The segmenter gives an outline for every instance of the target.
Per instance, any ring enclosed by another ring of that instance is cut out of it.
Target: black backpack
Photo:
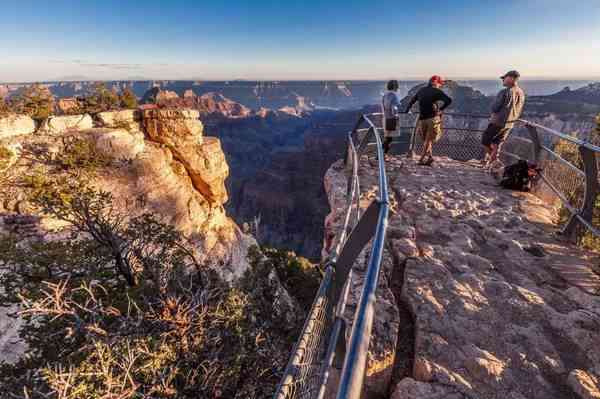
[[[540,171],[535,164],[530,164],[524,160],[520,160],[516,163],[508,166],[504,169],[503,179],[499,182],[503,188],[520,191],[530,191],[532,182],[539,176]]]

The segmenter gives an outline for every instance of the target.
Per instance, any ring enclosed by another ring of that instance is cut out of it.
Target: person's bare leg
[[[428,150],[430,146],[430,142],[428,138],[426,138],[423,145],[423,150],[422,155],[419,162],[422,163],[424,162],[428,155]]]
[[[432,153],[433,141],[431,140],[429,140],[428,145],[427,154],[429,158],[432,158]]]
[[[493,163],[497,160],[498,149],[498,145],[492,143],[490,147],[491,148],[490,155],[489,160],[490,158],[490,164]]]
[[[485,167],[489,163],[492,151],[491,147],[488,145],[484,145],[485,154],[484,155],[484,160],[483,158],[482,163]]]

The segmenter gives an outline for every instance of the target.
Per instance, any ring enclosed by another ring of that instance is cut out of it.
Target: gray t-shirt
[[[525,101],[525,95],[522,89],[518,86],[514,86],[512,87],[503,89],[498,94],[492,106],[492,112],[489,123],[506,128],[512,128],[515,121],[521,116]]]
[[[395,92],[391,91],[387,91],[384,95],[382,99],[382,108],[385,119],[392,119],[396,117],[399,112],[400,103],[397,96]]]

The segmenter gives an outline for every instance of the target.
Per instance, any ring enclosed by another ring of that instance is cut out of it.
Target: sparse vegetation
[[[93,142],[84,138],[77,137],[65,143],[64,150],[61,157],[57,158],[56,162],[58,166],[65,170],[78,173],[85,172],[94,172],[97,168],[106,166],[110,164],[111,160],[103,154],[96,150],[96,147]]]
[[[120,106],[125,109],[133,109],[137,108],[138,104],[138,102],[137,98],[131,89],[127,88],[125,88],[122,92],[119,97],[120,99]]]
[[[554,151],[563,158],[579,168],[583,170],[583,163],[577,145],[561,140],[555,146]],[[600,250],[600,239],[595,236],[585,228],[581,226],[579,237],[580,244],[585,247],[596,250]],[[567,199],[573,204],[581,202],[584,195],[584,186],[578,185],[573,191],[566,193]],[[600,143],[600,114],[595,118],[597,125],[590,133],[588,140],[595,144]],[[593,226],[600,226],[600,196],[596,198],[593,216]],[[571,215],[568,209],[563,206],[560,210],[559,214],[562,225],[567,222]]]
[[[9,104],[5,98],[0,97],[0,118],[5,116],[8,115],[11,111],[10,105]]]
[[[110,194],[92,189],[86,182],[100,165],[94,163],[93,152],[82,142],[74,142],[50,164],[53,173],[31,173],[27,179],[28,199],[41,214],[66,222],[69,238],[22,241],[13,236],[0,236],[0,305],[18,304],[24,321],[20,334],[28,347],[26,355],[16,363],[0,365],[0,385],[8,398],[263,398],[272,395],[304,317],[318,283],[319,273],[305,260],[285,251],[251,249],[249,256],[251,266],[242,279],[232,286],[223,282],[215,271],[196,261],[196,250],[178,231],[151,215],[128,215],[126,210],[114,208]]]
[[[2,172],[8,167],[10,160],[13,156],[13,152],[4,146],[0,145],[0,173]]]
[[[83,112],[88,113],[93,115],[101,112],[119,109],[120,100],[118,95],[115,90],[108,89],[104,83],[97,83],[94,87],[93,92],[89,95],[83,98],[81,107]]]
[[[14,112],[20,114],[25,114],[36,120],[42,120],[47,118],[53,114],[54,104],[54,98],[47,88],[37,84],[33,84],[33,85],[26,87],[21,94],[14,99],[11,104],[11,107]]]
[[[303,273],[313,279],[307,264],[295,260],[293,254],[270,250],[262,255],[257,248],[251,252],[251,267],[238,286],[231,287],[220,281],[215,272],[195,262],[192,248],[178,232],[149,215],[127,219],[112,207],[109,195],[79,186],[66,189],[61,181],[61,187],[46,188],[44,196],[39,194],[32,200],[48,215],[69,222],[72,232],[71,240],[35,242],[24,245],[11,236],[0,239],[0,256],[4,263],[0,281],[3,287],[2,304],[20,303],[25,321],[21,335],[28,345],[27,356],[14,365],[3,364],[0,370],[0,385],[15,398],[58,397],[62,398],[141,397],[189,398],[208,397],[239,398],[263,398],[271,395],[304,315],[301,309],[287,309],[279,313],[275,308],[280,288],[269,276],[273,272],[283,280],[286,288],[300,281]],[[306,291],[298,300],[313,296],[315,291]]]

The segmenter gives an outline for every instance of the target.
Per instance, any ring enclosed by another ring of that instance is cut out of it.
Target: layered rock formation
[[[34,120],[28,116],[24,115],[17,115],[13,114],[2,118],[0,118],[0,139],[21,135],[27,135],[33,133],[36,129],[36,125]]]
[[[554,237],[556,212],[531,194],[516,193],[499,189],[491,176],[473,164],[441,159],[432,168],[416,166],[415,161],[394,157],[386,163],[392,198],[384,266],[378,289],[378,305],[369,356],[368,375],[392,375],[384,380],[366,377],[368,390],[388,393],[393,399],[472,398],[593,398],[597,394],[600,369],[600,299],[597,295],[600,284],[600,277],[592,271],[598,254],[584,251]],[[326,184],[334,213],[327,219],[326,236],[336,236],[339,226],[339,210],[344,204],[346,173],[338,164],[328,170]],[[377,173],[364,156],[361,162],[362,207],[366,207],[377,192]],[[402,290],[397,291],[387,289],[394,273],[389,270],[403,270]],[[414,331],[403,337],[393,322],[400,313],[400,324],[414,322]],[[402,306],[409,310],[412,320],[402,321]],[[402,354],[389,363],[382,352],[394,357],[394,352]],[[415,353],[406,358],[405,346],[413,347]],[[360,274],[363,263],[360,259],[354,269]],[[407,369],[398,368],[399,364],[413,364]],[[351,304],[357,299],[353,286]],[[382,388],[384,381],[393,383]],[[396,364],[395,372],[389,364]]]
[[[68,132],[79,131],[93,128],[93,122],[91,117],[88,113],[82,115],[56,116],[51,116],[43,121],[39,129],[40,133],[51,134],[62,134]]]
[[[223,206],[227,199],[225,184],[229,169],[218,139],[214,137],[203,137],[203,124],[198,119],[198,112],[189,110],[151,110],[142,115],[137,111],[117,111],[98,114],[99,123],[102,127],[79,130],[69,121],[87,121],[89,115],[54,118],[47,123],[52,129],[39,130],[36,134],[13,136],[0,141],[0,147],[8,149],[6,159],[10,164],[10,173],[16,177],[42,165],[28,157],[21,158],[15,155],[20,147],[42,149],[51,157],[64,151],[63,143],[74,140],[86,140],[92,142],[98,151],[114,161],[110,165],[99,170],[93,184],[99,189],[112,192],[116,208],[129,215],[150,212],[173,224],[195,242],[199,251],[199,259],[218,268],[225,279],[229,280],[242,274],[247,269],[246,250],[255,242],[252,238],[243,234],[234,222],[227,216]],[[6,213],[24,213],[26,209],[19,187],[3,187],[1,203]]]

